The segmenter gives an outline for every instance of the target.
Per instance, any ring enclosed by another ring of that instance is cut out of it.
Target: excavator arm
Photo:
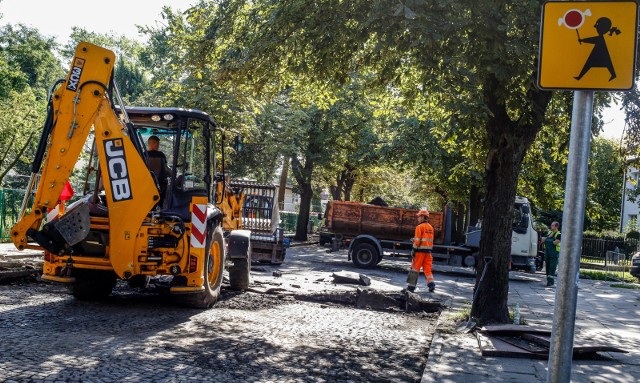
[[[111,246],[119,251],[110,255],[117,273],[121,275],[129,268],[124,256],[120,265],[116,268],[118,254],[132,252],[134,239],[143,221],[159,198],[159,193],[142,157],[139,145],[130,136],[126,125],[117,115],[109,98],[109,87],[115,62],[114,52],[89,43],[80,43],[76,50],[70,70],[63,84],[53,93],[48,117],[32,169],[32,177],[19,220],[11,231],[11,238],[16,247],[21,250],[27,247],[28,237],[35,239],[41,246],[50,251],[57,248],[50,245],[57,239],[41,227],[48,209],[54,208],[65,185],[71,174],[90,133],[93,127],[97,147],[101,173],[104,184],[109,212],[109,229]],[[26,203],[34,185],[36,189],[31,207]],[[79,212],[80,218],[88,220],[88,212]],[[69,222],[73,226],[83,224],[81,219],[77,222]],[[38,172],[40,177],[36,184]]]

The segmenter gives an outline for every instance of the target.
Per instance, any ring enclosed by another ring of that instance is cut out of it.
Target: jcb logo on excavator
[[[66,89],[75,92],[78,90],[79,81],[81,76],[85,61],[84,59],[78,58],[74,58],[73,64],[70,73]]]
[[[104,140],[104,146],[109,178],[114,202],[132,199],[132,194],[124,148],[122,139],[118,139]]]

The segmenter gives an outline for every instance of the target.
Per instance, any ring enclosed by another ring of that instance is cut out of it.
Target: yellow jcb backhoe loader
[[[18,223],[11,230],[12,241],[18,249],[44,248],[43,280],[67,283],[77,299],[99,299],[110,294],[118,279],[126,280],[133,286],[144,284],[150,277],[171,276],[170,292],[179,296],[187,305],[204,308],[212,306],[219,297],[226,261],[230,262],[230,286],[236,289],[246,289],[249,283],[250,251],[250,231],[233,229],[225,238],[222,226],[224,219],[242,219],[228,216],[215,204],[225,198],[221,191],[228,190],[223,175],[216,175],[215,138],[216,122],[204,112],[179,108],[124,107],[113,80],[115,57],[112,51],[87,43],[79,43],[67,78],[55,84],[49,101],[47,118],[32,166],[32,174]],[[92,146],[92,157],[86,163],[88,175],[93,175],[92,189],[66,209],[65,213],[44,223],[48,210],[54,209],[83,149]],[[167,171],[158,171],[145,145],[150,135],[159,140]]]

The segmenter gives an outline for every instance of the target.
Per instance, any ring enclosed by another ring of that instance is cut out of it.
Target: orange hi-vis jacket
[[[430,253],[432,252],[434,237],[434,230],[432,226],[427,222],[423,222],[417,226],[415,231],[415,235],[413,239],[413,248],[416,253]]]

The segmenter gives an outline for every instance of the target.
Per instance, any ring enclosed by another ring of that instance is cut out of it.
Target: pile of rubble
[[[37,278],[41,273],[43,262],[43,256],[41,251],[27,250],[21,252],[16,249],[10,244],[0,244],[0,283],[4,283],[18,279],[25,278]]]

